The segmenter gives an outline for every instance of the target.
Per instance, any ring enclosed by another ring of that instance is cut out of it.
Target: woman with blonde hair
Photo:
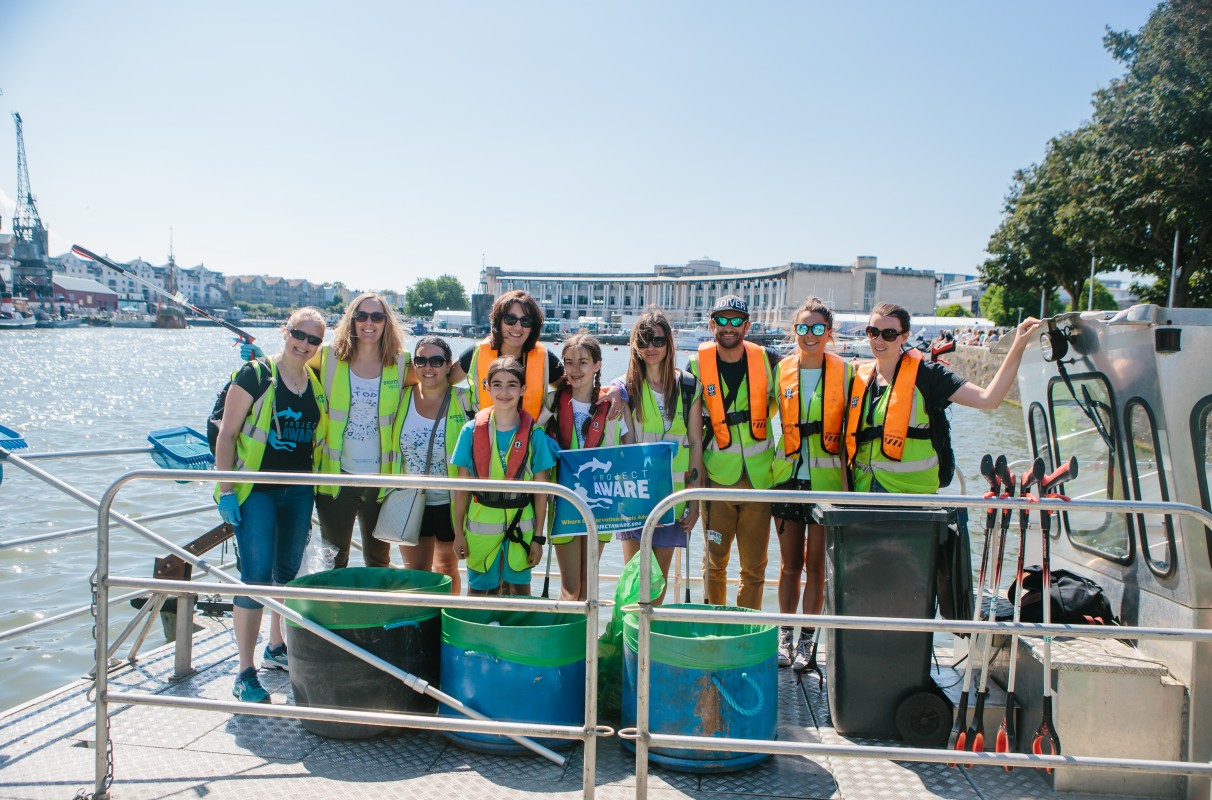
[[[293,312],[283,330],[284,351],[270,361],[252,360],[237,371],[227,392],[222,420],[215,445],[215,464],[219,470],[243,472],[313,472],[316,450],[325,433],[325,394],[308,362],[322,343],[326,325],[318,309],[306,307]],[[215,491],[221,518],[234,527],[240,577],[245,584],[282,585],[296,577],[309,536],[314,495],[309,485],[259,484],[251,475],[249,482],[220,482]],[[242,702],[270,703],[270,696],[259,682],[253,660],[264,607],[251,597],[235,596],[233,605],[234,629],[239,655],[239,668],[232,694]],[[279,614],[273,613],[268,643],[262,655],[263,667],[287,668],[287,654]]]
[[[398,319],[389,304],[376,292],[365,292],[350,302],[337,326],[331,344],[323,345],[309,363],[317,371],[329,404],[328,432],[320,447],[319,473],[333,474],[392,474],[400,457],[399,443],[392,433],[410,363]],[[391,565],[390,545],[373,537],[380,509],[378,488],[345,488],[321,485],[316,488],[316,508],[324,540],[336,548],[334,567],[347,567],[355,522],[359,523],[365,566],[382,567]],[[246,357],[250,347],[241,348]]]

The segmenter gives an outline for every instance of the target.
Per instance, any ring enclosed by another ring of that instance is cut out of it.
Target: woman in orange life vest
[[[780,416],[783,434],[781,456],[793,461],[793,476],[774,489],[783,490],[847,491],[841,429],[846,409],[845,394],[853,377],[850,365],[825,348],[832,336],[833,313],[820,299],[809,296],[795,314],[793,332],[796,351],[781,361],[778,368]],[[819,614],[823,604],[825,535],[823,526],[811,523],[811,503],[773,503],[772,510],[780,551],[778,598],[780,613]],[[814,628],[781,627],[777,658],[780,666],[792,666],[799,673],[813,664],[812,643]],[[801,572],[805,580],[801,595]]]
[[[453,494],[455,535],[454,550],[458,557],[467,560],[469,595],[504,594],[530,595],[531,568],[540,560],[545,539],[546,502],[530,502],[530,495],[492,492],[476,493],[456,489]],[[521,406],[526,389],[525,371],[517,359],[507,356],[494,359],[487,376],[493,404],[480,410],[461,430],[452,459],[460,477],[546,482],[554,462],[551,445],[542,429]]]
[[[854,491],[935,494],[939,488],[939,459],[930,436],[929,410],[943,411],[952,403],[983,409],[995,409],[1009,391],[1031,333],[1040,322],[1032,316],[1021,321],[1009,351],[988,387],[979,387],[954,374],[942,364],[924,361],[918,350],[905,347],[910,333],[910,315],[904,307],[884,302],[873,308],[866,331],[875,360],[858,366],[851,387],[845,438]]]
[[[547,424],[548,437],[555,440],[561,449],[583,449],[634,443],[634,438],[625,413],[615,420],[608,420],[609,403],[602,399],[601,375],[602,361],[601,345],[595,337],[585,334],[577,334],[565,341],[561,355],[565,371],[564,385],[552,393],[550,405],[552,417]],[[585,536],[564,536],[552,539],[560,570],[561,600],[584,600],[586,592],[588,544]],[[599,560],[610,533],[598,537],[596,556]]]
[[[491,309],[489,337],[464,351],[451,369],[449,379],[452,386],[466,380],[471,393],[473,408],[477,410],[491,406],[493,402],[488,385],[488,372],[492,363],[500,356],[511,356],[521,363],[525,371],[526,392],[521,405],[537,423],[545,424],[549,413],[545,406],[549,386],[564,376],[564,370],[558,357],[539,343],[544,319],[542,310],[534,299],[521,290],[514,290],[497,297]]]
[[[666,315],[661,310],[648,310],[640,316],[633,327],[630,342],[630,356],[625,379],[635,442],[673,441],[679,446],[673,461],[674,491],[702,485],[704,473],[702,457],[703,437],[701,391],[699,382],[690,372],[677,369],[673,331]],[[676,547],[687,548],[689,535],[699,517],[699,504],[696,500],[678,508],[674,524],[657,526],[653,535],[653,551],[667,584],[668,572]],[[639,551],[642,528],[618,533],[625,561],[629,561]],[[665,591],[664,587],[656,603],[662,602]]]

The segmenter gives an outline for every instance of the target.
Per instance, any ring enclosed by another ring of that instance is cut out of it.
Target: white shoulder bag
[[[426,505],[424,489],[403,488],[392,491],[383,501],[373,536],[380,541],[411,546],[418,545]],[[437,429],[445,418],[451,394],[449,388],[436,416],[429,441],[423,474],[428,476]]]

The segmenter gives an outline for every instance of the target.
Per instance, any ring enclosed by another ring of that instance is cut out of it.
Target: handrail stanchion
[[[108,511],[110,499],[108,494],[98,505],[97,564],[92,577],[94,583],[92,587],[94,616],[94,635],[96,647],[95,681],[96,733],[94,800],[109,800],[108,786],[112,780],[112,741],[109,734],[107,692],[108,667],[109,573],[109,514],[102,511]]]
[[[600,565],[597,556],[597,524],[592,512],[587,509],[582,512],[586,526],[585,552],[586,556],[586,591],[585,610],[586,617],[585,690],[585,717],[586,735],[583,745],[583,800],[593,800],[596,791],[597,721],[597,675],[598,656],[597,647],[599,577]]]

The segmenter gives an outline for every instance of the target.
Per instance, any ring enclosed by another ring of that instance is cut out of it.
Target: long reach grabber
[[[1011,644],[1004,718],[999,728],[995,742],[995,751],[999,753],[1011,752],[1017,740],[1015,727],[1014,700],[1016,681],[1016,664],[1019,636],[1016,630],[1011,636]],[[1024,553],[1026,545],[1026,535],[1029,525],[1029,510],[1019,510],[1019,533],[1013,618],[1015,624],[1019,623],[1021,616],[1024,564]],[[1021,474],[1019,489],[1020,497],[1030,502],[1038,500],[1029,490],[1044,478],[1045,465],[1042,458],[1037,458],[1030,469]],[[1013,768],[1006,767],[1008,772]]]
[[[963,686],[959,704],[946,747],[952,750],[963,750],[966,737],[966,719],[969,693],[972,686],[972,657],[976,643],[974,638],[970,645]],[[987,511],[984,530],[984,544],[977,589],[977,597],[972,622],[980,622],[980,600],[983,594],[990,554],[992,534],[997,518],[997,510],[990,507]],[[984,495],[984,499],[996,498],[999,493],[999,483],[992,454],[985,454],[980,465],[981,474],[989,484],[990,490]]]
[[[1042,719],[1032,741],[1032,752],[1038,755],[1044,754],[1043,747],[1044,741],[1048,743],[1050,755],[1061,755],[1061,743],[1055,730],[1052,713],[1054,691],[1052,678],[1051,657],[1052,636],[1046,633],[1043,637],[1044,645],[1043,666],[1044,670]],[[1051,608],[1052,604],[1051,587],[1050,542],[1051,513],[1041,509],[1042,551],[1042,620],[1045,625],[1051,624]],[[1069,500],[1067,496],[1052,492],[1053,488],[1066,481],[1078,477],[1078,463],[1076,457],[1072,457],[1068,463],[1060,467],[1041,481],[1040,494],[1041,498]],[[1046,772],[1051,773],[1052,768],[1046,767]]]

